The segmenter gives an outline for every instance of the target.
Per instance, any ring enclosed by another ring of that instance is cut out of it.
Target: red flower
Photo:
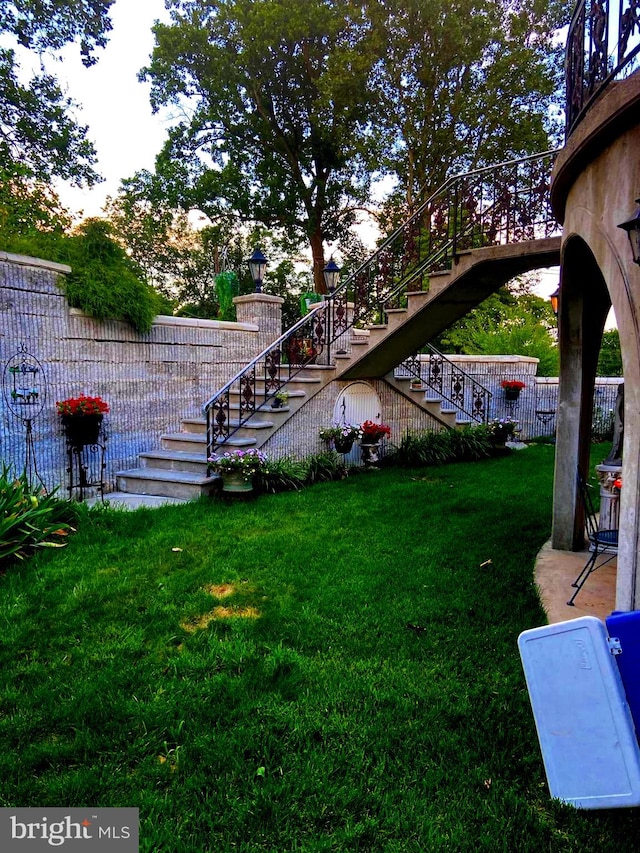
[[[62,416],[69,415],[88,415],[105,414],[109,412],[109,405],[99,397],[94,397],[83,395],[78,397],[56,402],[57,409],[57,413]]]
[[[616,489],[621,490],[622,486],[622,478],[620,477],[618,478],[617,478],[613,481],[613,485]]]
[[[361,424],[362,435],[362,439],[365,443],[370,442],[378,441],[385,437],[390,437],[391,433],[391,428],[387,425],[373,422],[370,419]]]
[[[512,390],[516,390],[521,391],[526,387],[525,383],[517,380],[503,380],[501,383],[501,387],[505,389]]]

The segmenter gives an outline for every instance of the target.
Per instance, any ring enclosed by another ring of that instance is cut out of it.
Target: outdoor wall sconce
[[[640,206],[639,206],[634,215],[631,219],[617,226],[627,232],[632,251],[633,259],[634,263],[640,265]],[[636,204],[640,205],[640,197],[639,199],[636,199]]]
[[[256,293],[261,293],[263,281],[268,261],[259,248],[255,248],[252,256],[248,259],[248,263],[252,279],[254,283]]]
[[[332,256],[323,271],[325,284],[329,293],[333,293],[334,292],[338,282],[341,270],[336,264]]]
[[[554,292],[549,297],[551,305],[553,312],[556,317],[558,316],[559,307],[560,287],[558,286]]]

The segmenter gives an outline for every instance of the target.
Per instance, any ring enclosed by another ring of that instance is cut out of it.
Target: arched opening
[[[342,389],[337,399],[334,407],[333,420],[337,423],[360,424],[367,420],[380,421],[382,408],[379,396],[375,390],[369,383],[362,381],[356,381]],[[360,447],[356,444],[350,452],[344,456],[345,462],[352,465],[360,463]]]

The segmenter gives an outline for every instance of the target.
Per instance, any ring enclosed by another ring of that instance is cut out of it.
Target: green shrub
[[[12,252],[40,257],[71,266],[72,272],[59,280],[71,307],[79,308],[99,320],[121,320],[129,323],[140,333],[148,332],[156,315],[171,309],[170,304],[144,282],[142,273],[115,240],[110,223],[97,219],[89,219],[82,223],[72,236],[55,232],[30,232],[26,235],[13,235],[4,240],[0,248]]]
[[[344,479],[347,475],[347,470],[341,457],[335,451],[328,451],[319,454],[313,455],[305,459],[306,473],[305,483],[309,485],[320,482],[326,482]]]
[[[487,428],[483,424],[455,430],[443,430],[439,432],[426,432],[418,434],[408,434],[404,436],[399,446],[393,449],[383,460],[385,464],[413,467],[437,465],[455,461],[471,461],[491,456],[492,447]]]
[[[131,260],[113,238],[111,226],[102,220],[91,219],[82,224],[77,235],[69,241],[69,262],[73,271],[64,280],[63,286],[70,306],[82,309],[98,320],[122,320],[129,323],[141,334],[150,330],[154,318],[161,308],[160,300],[155,292],[147,285]]]
[[[12,477],[9,467],[3,464],[0,474],[0,566],[10,559],[24,559],[37,547],[63,547],[66,543],[60,540],[73,528],[63,520],[66,512],[66,503],[57,499],[55,493],[49,494],[31,488],[25,472],[18,477]]]
[[[301,489],[305,484],[306,472],[306,466],[304,462],[294,460],[288,457],[283,457],[278,459],[270,459],[267,468],[258,472],[254,478],[254,486],[257,492],[272,493]]]

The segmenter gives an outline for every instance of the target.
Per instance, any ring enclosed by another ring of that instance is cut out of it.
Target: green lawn
[[[233,505],[215,501],[134,513],[95,513],[64,550],[40,555],[0,577],[1,672],[0,677],[0,806],[137,806],[140,810],[142,852],[191,853],[234,851],[448,851],[619,853],[638,850],[640,817],[636,811],[583,813],[550,801],[516,645],[519,632],[545,622],[531,579],[536,552],[549,535],[554,447],[540,445],[499,459],[434,468],[365,472],[344,480]]]

